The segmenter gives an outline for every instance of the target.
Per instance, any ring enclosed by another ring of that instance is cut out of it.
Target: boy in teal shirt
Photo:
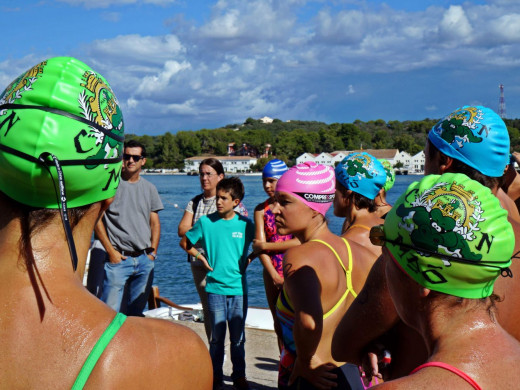
[[[206,289],[208,299],[210,316],[209,320],[212,332],[210,343],[210,353],[213,365],[214,389],[222,388],[223,373],[222,368],[224,356],[224,346],[227,322],[230,332],[230,350],[233,367],[232,377],[234,386],[238,389],[249,389],[245,376],[245,335],[244,330],[247,311],[247,283],[245,271],[248,263],[247,256],[249,247],[255,235],[255,230],[253,222],[247,218],[235,213],[234,209],[240,202],[244,195],[244,186],[238,177],[224,178],[218,183],[216,196],[217,212],[201,217],[182,239],[180,244],[183,249],[203,262],[208,270]],[[207,255],[200,254],[192,245],[200,241]]]

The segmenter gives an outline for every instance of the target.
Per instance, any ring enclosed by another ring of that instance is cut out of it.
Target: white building
[[[415,155],[411,157],[411,162],[409,168],[409,173],[414,174],[422,174],[424,173],[425,161],[425,156],[424,151],[421,151]]]
[[[404,151],[400,151],[402,152],[399,152],[395,160],[394,164],[391,165],[395,166],[395,163],[400,162],[402,164],[402,168],[401,169],[405,171],[409,171],[410,170],[411,158],[410,154]]]
[[[219,160],[222,164],[225,172],[233,173],[237,173],[248,172],[251,170],[251,165],[255,165],[257,163],[257,159],[249,156],[197,156],[184,159],[184,171],[188,173],[191,172],[198,172],[201,161],[209,157],[213,157]]]
[[[273,122],[273,119],[269,117],[265,116],[259,119],[262,123],[267,124],[269,124]]]

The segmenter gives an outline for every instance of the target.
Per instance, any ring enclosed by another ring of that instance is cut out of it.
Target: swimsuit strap
[[[324,314],[323,319],[325,319],[337,310],[337,309],[346,298],[350,291],[354,297],[357,297],[352,285],[351,277],[352,263],[352,255],[350,245],[346,239],[342,238],[347,248],[348,254],[348,269],[346,269],[340,257],[336,251],[331,245],[324,241],[316,239],[310,241],[318,242],[326,246],[333,252],[344,271],[345,271],[347,288],[343,295],[338,301],[328,312]]]
[[[410,375],[424,368],[429,367],[435,367],[442,368],[451,372],[463,379],[467,382],[476,390],[482,390],[480,386],[470,377],[465,373],[457,368],[446,363],[440,362],[428,362],[423,364],[413,370]]]
[[[266,200],[264,203],[264,215],[269,208],[270,210],[269,205],[269,200]]]
[[[73,386],[72,385],[72,390],[79,390],[83,388],[96,364],[102,354],[110,342],[124,323],[127,317],[123,313],[118,312],[99,339],[91,351],[79,373]]]
[[[356,225],[351,225],[347,230],[347,231],[357,227],[360,228],[365,229],[369,231],[371,230],[371,227],[369,226],[364,225],[360,224],[354,224]]]

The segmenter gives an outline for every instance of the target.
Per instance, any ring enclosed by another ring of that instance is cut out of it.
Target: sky
[[[503,84],[507,118],[520,118],[520,1],[516,0],[398,0],[394,1],[362,0],[218,0],[13,0],[0,3],[0,20],[4,33],[0,51],[0,91],[16,77],[41,61],[54,56],[73,56],[85,62],[109,81],[123,110],[126,133],[156,135],[183,130],[211,129],[266,116],[279,119],[350,123],[356,120],[418,120],[443,117],[462,105],[483,105],[499,111],[499,84]]]

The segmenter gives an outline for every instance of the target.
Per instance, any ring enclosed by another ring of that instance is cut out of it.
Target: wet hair
[[[53,218],[60,217],[60,209],[55,209],[35,208],[18,202],[12,199],[0,192],[0,200],[8,211],[7,222],[13,218],[20,218],[21,234],[19,240],[19,250],[24,262],[26,269],[30,268],[34,262],[34,257],[31,239],[34,235],[47,227]],[[92,205],[87,205],[68,209],[68,216],[72,230],[78,223]]]
[[[490,177],[483,174],[474,168],[469,166],[463,162],[452,157],[453,162],[450,168],[450,172],[460,173],[464,174],[470,178],[491,189],[501,186],[503,180],[502,177]],[[439,155],[441,163],[445,163],[447,156],[443,153],[428,139],[428,146],[430,153],[430,158]]]
[[[366,209],[370,212],[375,212],[377,209],[377,205],[375,199],[370,199],[364,196],[353,191],[351,191],[350,198],[352,204],[359,210]],[[338,181],[336,181],[336,186],[344,196],[349,189],[347,189]]]
[[[217,191],[222,190],[226,192],[229,192],[233,200],[238,199],[242,201],[245,192],[243,184],[238,177],[228,177],[230,178],[225,178],[218,182],[216,189]]]
[[[129,148],[140,147],[142,151],[141,150],[141,155],[142,157],[146,157],[146,150],[145,146],[141,143],[135,140],[130,140],[124,143],[124,149]]]
[[[477,299],[467,298],[463,298],[455,296],[432,290],[431,289],[430,295],[433,299],[439,302],[445,302],[451,307],[455,307],[464,305],[485,306],[485,309],[492,320],[496,322],[497,303],[504,301],[500,296],[494,293],[487,297]]]
[[[209,166],[215,170],[218,176],[219,175],[224,175],[224,169],[221,162],[218,159],[210,157],[212,158],[207,158],[201,161],[200,165],[199,166],[199,173],[202,166],[205,165]]]

